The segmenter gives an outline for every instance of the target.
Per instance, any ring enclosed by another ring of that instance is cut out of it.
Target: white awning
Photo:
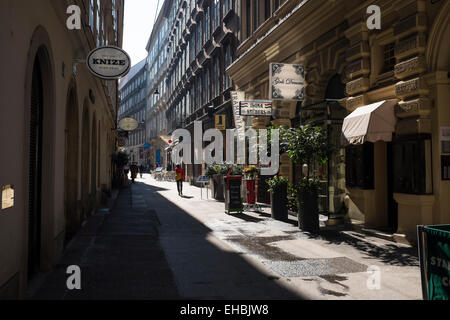
[[[358,108],[344,119],[342,130],[342,141],[344,145],[351,144],[362,144],[367,141],[371,142],[382,141],[388,142],[392,140],[392,134],[395,130],[396,122],[394,107],[399,100],[395,99],[385,100]]]

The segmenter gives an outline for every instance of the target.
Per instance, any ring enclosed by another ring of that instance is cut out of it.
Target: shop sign
[[[450,127],[448,126],[441,126],[440,129],[440,136],[442,147],[442,153],[446,154],[450,153]]]
[[[218,130],[226,130],[226,115],[216,115],[215,118],[215,128]]]
[[[133,131],[137,129],[139,125],[139,124],[136,119],[130,118],[124,118],[119,121],[119,128],[125,131]]]
[[[14,206],[14,186],[10,185],[7,185],[2,187],[1,198],[1,209],[4,210],[10,208]]]
[[[240,115],[240,101],[246,100],[245,99],[245,92],[241,91],[232,91],[231,94],[233,108],[233,112],[235,123],[235,127],[238,131],[240,135],[245,131],[245,122],[244,118]]]
[[[271,63],[270,66],[269,78],[270,84],[270,94],[269,99],[276,100],[291,100],[300,101],[304,100],[305,94],[305,70],[304,65],[276,63]]]
[[[240,115],[243,116],[271,116],[272,114],[272,103],[271,101],[261,100],[255,100],[251,101],[241,101],[240,104]]]
[[[429,300],[448,300],[450,297],[450,225],[433,225],[431,226],[418,226],[419,246],[419,254],[422,278],[422,286],[424,299]]]
[[[120,48],[113,46],[104,46],[95,49],[89,53],[86,61],[88,68],[93,75],[100,78],[107,80],[114,80],[119,79],[123,77],[130,71],[131,65],[131,60],[129,56],[125,51]]]

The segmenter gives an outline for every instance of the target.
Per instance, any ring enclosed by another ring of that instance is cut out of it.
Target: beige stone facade
[[[415,240],[416,225],[450,223],[450,182],[443,179],[443,171],[441,165],[450,151],[443,150],[440,128],[450,125],[448,102],[450,97],[449,83],[450,3],[446,1],[403,0],[393,1],[315,0],[311,1],[284,1],[280,7],[275,7],[276,1],[270,1],[270,12],[265,12],[266,8],[256,7],[258,14],[255,19],[255,4],[246,5],[246,1],[241,1],[241,44],[237,51],[238,59],[228,70],[237,90],[245,91],[248,99],[267,99],[269,90],[269,64],[273,62],[303,64],[306,68],[306,99],[300,104],[288,101],[273,101],[278,114],[272,124],[294,126],[298,110],[328,98],[332,79],[338,77],[345,86],[345,95],[339,102],[349,113],[362,106],[388,99],[399,99],[395,112],[398,122],[392,143],[380,141],[373,144],[370,162],[373,177],[370,188],[349,187],[345,167],[331,168],[336,176],[343,175],[347,181],[343,198],[328,197],[343,202],[349,219],[363,221],[367,228],[390,229],[399,240]],[[421,157],[405,159],[405,167],[420,172],[412,175],[421,181],[410,181],[394,170],[400,166],[399,153],[404,155],[417,146]],[[375,4],[381,8],[381,30],[369,30],[366,22],[370,15],[366,13],[367,7]],[[288,176],[294,181],[294,166],[283,156],[280,174]],[[253,120],[256,127],[269,125],[269,118]],[[340,156],[344,158],[346,151],[340,145]],[[328,191],[334,194],[341,182]]]
[[[0,133],[2,144],[0,162],[0,186],[14,185],[14,206],[0,211],[0,299],[24,297],[31,281],[40,273],[51,268],[69,239],[80,226],[82,222],[100,203],[103,194],[111,189],[111,156],[115,147],[115,127],[117,99],[117,81],[104,81],[94,77],[83,62],[91,49],[107,43],[122,46],[123,1],[78,1],[44,0],[38,1],[16,0],[5,0],[0,2],[0,38],[2,45],[0,52],[1,67],[0,88],[2,99],[0,110]],[[76,4],[81,8],[82,30],[68,30],[66,23],[68,6]],[[117,18],[114,25],[113,11]]]

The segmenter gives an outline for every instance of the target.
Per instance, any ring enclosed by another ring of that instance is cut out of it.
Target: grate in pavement
[[[294,261],[263,261],[263,263],[275,272],[285,277],[322,276],[349,273],[363,272],[367,271],[367,266],[354,261],[345,257],[337,257],[339,258],[315,259],[309,259]]]

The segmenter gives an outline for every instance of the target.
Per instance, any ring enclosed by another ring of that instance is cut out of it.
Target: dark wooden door
[[[32,279],[35,274],[39,271],[40,262],[41,234],[41,197],[42,175],[42,151],[43,119],[43,91],[42,74],[40,65],[38,59],[36,59],[34,65],[32,79],[32,86],[30,112],[29,166],[29,202],[28,215],[29,219],[28,236],[28,279]]]

